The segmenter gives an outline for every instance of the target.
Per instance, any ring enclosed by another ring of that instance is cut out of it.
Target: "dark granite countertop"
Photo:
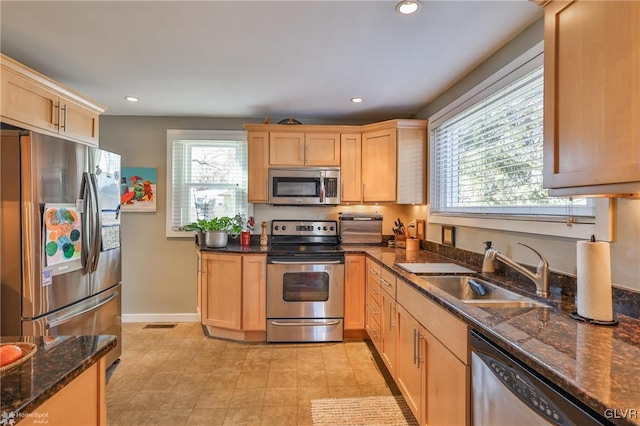
[[[247,254],[266,254],[268,247],[264,246],[265,247],[261,246],[257,243],[246,246],[241,245],[237,243],[229,242],[226,247],[216,248],[212,248],[204,246],[196,246],[201,252],[206,253],[224,253]]]
[[[615,424],[640,425],[640,387],[637,382],[640,375],[640,321],[623,315],[615,314],[620,325],[612,327],[592,325],[577,321],[570,317],[570,313],[575,310],[574,301],[568,300],[552,289],[551,301],[555,304],[555,308],[479,308],[464,303],[428,283],[427,277],[414,275],[396,266],[395,263],[428,262],[453,262],[477,271],[473,266],[452,260],[424,250],[414,252],[386,247],[358,246],[344,246],[346,253],[364,253],[377,260],[423,294],[462,320],[555,384],[566,391],[601,415],[608,418]],[[497,283],[536,299],[533,285],[527,286],[505,277],[478,273],[484,279]]]
[[[78,376],[98,361],[116,346],[116,336],[106,335],[92,336],[18,337],[4,336],[0,337],[0,342],[4,343],[15,342],[28,342],[37,345],[37,350],[31,358],[22,364],[11,369],[3,374],[1,378],[0,389],[1,413],[8,415],[12,412],[17,419],[20,414],[27,414],[32,412]]]

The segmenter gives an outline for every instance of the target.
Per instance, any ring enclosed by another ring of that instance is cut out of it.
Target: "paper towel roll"
[[[611,269],[610,262],[610,245],[606,242],[577,241],[577,314],[587,318],[602,321],[613,321],[612,302]]]

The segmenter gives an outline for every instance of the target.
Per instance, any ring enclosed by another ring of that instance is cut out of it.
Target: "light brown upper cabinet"
[[[426,138],[427,120],[390,120],[384,122],[363,126],[362,141],[362,170],[363,202],[391,202],[399,204],[424,204],[426,199]]]
[[[640,2],[579,1],[552,1],[545,7],[545,83],[544,183],[552,195],[640,195],[640,24]]]
[[[99,115],[105,111],[104,107],[90,101],[78,94],[31,69],[4,55],[1,55],[2,66],[1,95],[1,120],[5,123],[46,134],[57,136],[74,141],[97,146],[99,135]]]
[[[341,181],[341,191],[340,189],[341,202],[347,203],[351,202],[358,203],[363,203],[362,195],[362,137],[360,133],[353,133],[351,134],[342,134],[340,147],[341,151],[341,171],[340,175]]]
[[[248,144],[248,201],[252,203],[268,203],[269,196],[268,191],[269,148],[269,132],[248,132],[247,136]]]
[[[271,132],[269,136],[270,153],[269,158],[270,165],[275,166],[340,166],[340,134],[338,133]]]
[[[426,203],[426,138],[427,120],[399,119],[359,126],[245,124],[244,128],[248,131],[249,151],[249,202],[268,203],[268,167],[297,167],[340,166],[341,177],[340,181],[341,203],[377,203],[422,204]]]
[[[396,128],[388,128],[386,129],[363,132],[362,155],[362,168],[363,202],[396,202],[396,148]]]

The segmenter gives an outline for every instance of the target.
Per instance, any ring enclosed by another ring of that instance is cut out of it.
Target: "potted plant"
[[[238,214],[234,217],[235,221],[234,230],[240,234],[240,245],[250,245],[250,239],[251,231],[253,231],[255,222],[253,217],[251,215],[248,219],[245,214]]]
[[[205,247],[205,236],[204,231],[207,226],[207,219],[198,219],[197,221],[183,226],[179,229],[182,231],[191,231],[195,232],[196,236],[196,241],[200,247]]]
[[[224,247],[227,245],[229,232],[233,232],[234,226],[234,219],[227,216],[219,216],[206,221],[205,226],[203,230],[205,234],[205,244],[209,247]]]
[[[234,232],[236,225],[235,219],[227,216],[221,216],[210,219],[199,219],[195,222],[183,226],[181,229],[187,231],[195,231],[201,235],[204,235],[203,239],[199,239],[199,241],[203,241],[207,247],[224,247],[227,245],[229,233]]]

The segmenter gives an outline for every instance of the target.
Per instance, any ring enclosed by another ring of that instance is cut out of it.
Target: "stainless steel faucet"
[[[496,258],[526,276],[534,282],[536,286],[536,294],[545,298],[549,296],[549,265],[546,259],[536,250],[522,243],[518,242],[518,244],[528,248],[538,255],[540,259],[535,274],[525,267],[519,264],[492,248],[487,248],[485,251],[485,262],[483,262],[483,272],[493,272],[491,271],[484,271],[484,265],[488,261],[493,262]]]

